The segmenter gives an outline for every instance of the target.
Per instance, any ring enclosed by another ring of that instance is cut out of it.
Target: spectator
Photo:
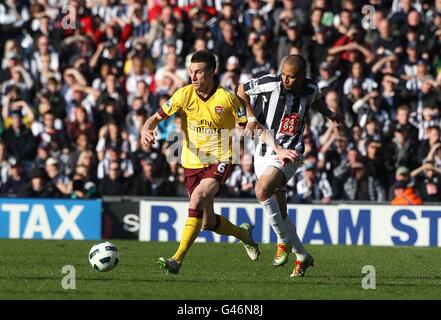
[[[401,80],[388,74],[384,74],[381,83],[380,108],[388,112],[388,116],[393,116],[397,107],[403,103],[405,99],[406,94],[403,92]]]
[[[39,78],[39,74],[43,71],[44,62],[43,61],[45,58],[49,70],[57,72],[59,69],[59,56],[55,49],[51,46],[49,41],[49,37],[45,35],[40,35],[37,40],[37,50],[33,54],[30,63],[30,67],[31,73],[34,78]]]
[[[245,73],[250,74],[252,78],[257,78],[269,73],[275,75],[277,66],[275,61],[269,56],[267,52],[263,42],[256,42],[252,47],[252,54],[253,56],[251,60],[249,60],[245,66]]]
[[[383,188],[380,184],[373,176],[369,175],[366,166],[362,162],[358,162],[351,165],[350,169],[349,176],[346,180],[343,185],[343,200],[362,201],[367,201],[380,202],[385,201],[386,197],[385,192]]]
[[[15,65],[11,66],[8,71],[9,71],[9,78],[1,84],[1,89],[2,87],[1,93],[4,95],[8,93],[12,88],[18,88],[20,98],[25,100],[29,100],[31,89],[34,84],[30,74],[28,72],[24,67],[24,66],[19,63],[15,63]]]
[[[173,189],[174,187],[173,195],[179,197],[186,197],[187,195],[187,191],[185,185],[185,179],[184,168],[181,166],[179,166],[177,170],[177,177],[173,182]]]
[[[297,182],[297,196],[294,201],[294,203],[311,203],[314,201],[320,201],[325,204],[330,203],[332,195],[332,191],[331,187],[329,183],[325,177],[319,177],[317,170],[316,164],[313,162],[306,162],[305,165],[305,169],[303,172],[303,179]]]
[[[325,169],[328,178],[333,185],[334,169],[347,160],[347,156],[348,138],[335,130],[329,139],[323,146],[320,151],[318,155],[318,167],[321,169]]]
[[[121,152],[118,146],[110,146],[106,151],[105,155],[102,160],[98,164],[97,175],[98,179],[102,179],[110,173],[110,167],[113,162],[118,162],[119,166],[118,170],[124,178],[129,178],[133,175],[134,171],[133,165],[131,161],[127,156],[125,152]]]
[[[18,194],[19,197],[30,198],[62,198],[63,195],[54,184],[52,181],[47,182],[47,177],[43,169],[37,168],[34,168],[29,175],[30,182],[21,189]]]
[[[371,79],[363,76],[363,66],[361,62],[356,62],[352,65],[351,72],[351,76],[346,79],[344,83],[343,92],[346,96],[348,94],[352,91],[352,87],[354,83],[360,83],[362,88],[364,92],[370,92],[378,87],[377,83],[376,83]]]
[[[415,186],[417,191],[421,198],[424,202],[428,202],[432,201],[437,202],[441,201],[441,169],[436,168],[433,163],[433,161],[428,160],[423,163],[423,165],[411,172],[411,176],[415,178]]]
[[[237,56],[239,59],[241,65],[243,65],[247,57],[247,51],[244,45],[243,41],[240,41],[235,34],[236,30],[234,25],[229,22],[225,22],[222,27],[222,36],[217,42],[214,47],[214,51],[219,57],[220,66],[224,66],[229,56]],[[222,67],[220,67],[222,72],[223,72]]]
[[[42,117],[41,122],[35,123],[33,125],[33,131],[34,135],[38,138],[39,142],[42,143],[50,144],[54,137],[59,141],[61,148],[68,146],[68,139],[64,131],[61,127],[62,124],[60,120],[58,119],[55,118],[55,114],[51,111],[47,111]],[[56,126],[57,121],[58,120],[58,129]]]
[[[229,189],[229,195],[234,197],[253,198],[255,197],[255,193],[254,189],[256,181],[256,177],[254,173],[253,158],[250,154],[244,154],[242,157],[240,167],[235,170],[231,175],[231,176],[226,183]]]
[[[5,130],[2,134],[2,138],[7,148],[7,153],[17,159],[24,161],[23,165],[25,168],[26,173],[30,165],[29,164],[34,160],[36,153],[37,140],[34,138],[30,129],[26,128],[23,123],[23,117],[21,112],[13,112],[11,116],[12,120],[11,127]]]
[[[312,42],[310,46],[306,49],[311,52],[310,57],[311,62],[310,71],[311,75],[318,74],[319,65],[322,63],[326,63],[326,57],[328,53],[327,43],[328,37],[327,30],[323,27],[319,27],[314,30],[314,35],[312,38]]]
[[[35,119],[34,111],[31,108],[26,101],[19,98],[19,93],[17,89],[13,87],[3,100],[2,115],[4,122],[4,127],[7,128],[11,126],[12,120],[12,116],[14,113],[18,113],[22,116],[23,120],[23,124],[28,128],[29,128]]]
[[[80,175],[75,175],[72,184],[72,192],[69,197],[72,199],[93,199],[98,197],[99,195],[97,188],[96,190],[96,185],[92,182],[85,182]]]
[[[384,110],[380,109],[379,91],[373,90],[360,99],[356,100],[352,107],[355,114],[357,114],[357,122],[360,127],[365,127],[368,118],[375,118],[378,125],[381,130],[380,134],[385,134],[389,131],[391,124],[388,113]]]
[[[334,55],[338,54],[340,59],[346,63],[353,63],[357,61],[363,60],[367,62],[367,63],[371,63],[373,59],[373,56],[369,50],[359,43],[362,42],[361,37],[362,36],[361,31],[357,25],[351,25],[347,33],[343,35],[337,40],[329,51],[329,54]]]
[[[84,150],[79,153],[78,159],[75,163],[75,167],[78,168],[80,167],[81,174],[84,178],[86,183],[87,182],[96,182],[97,180],[97,161],[96,157],[92,151],[90,150]]]
[[[299,23],[295,20],[290,20],[289,22],[281,24],[285,31],[280,37],[278,42],[277,55],[277,59],[279,63],[281,62],[284,57],[288,55],[290,45],[294,45],[300,48],[304,47],[303,46],[303,41],[300,32],[300,28]]]
[[[75,119],[73,122],[69,122],[67,129],[67,134],[71,141],[76,141],[81,134],[85,135],[90,143],[93,145],[97,142],[97,136],[96,129],[93,123],[89,122],[87,117],[87,113],[84,107],[79,106],[75,108]]]
[[[226,68],[225,72],[221,74],[220,79],[221,85],[228,90],[233,93],[235,93],[239,84],[245,80],[242,78],[249,78],[247,75],[241,76],[241,71],[238,57],[232,56],[228,58],[226,64]]]
[[[149,70],[143,66],[143,58],[139,56],[132,57],[132,69],[129,73],[127,77],[126,84],[126,90],[130,95],[136,91],[136,86],[139,81],[144,81],[147,85],[152,86],[154,79]]]
[[[335,73],[334,71],[331,65],[331,64],[326,61],[323,61],[319,66],[317,79],[319,88],[323,92],[325,92],[325,90],[331,90],[337,92],[338,92],[340,87],[341,87],[341,82],[339,78],[341,74],[341,73],[338,69]]]
[[[8,163],[8,158],[6,150],[6,146],[4,142],[0,140],[0,186],[5,183],[8,177],[8,173],[10,165],[9,161]]]
[[[97,114],[95,124],[96,122],[97,126],[103,128],[105,124],[107,124],[110,122],[122,123],[124,118],[125,111],[121,109],[118,103],[115,99],[109,97],[101,102],[98,107],[99,113]]]
[[[136,99],[133,110],[126,116],[126,125],[128,137],[128,140],[130,144],[130,151],[133,152],[137,149],[140,136],[140,131],[148,116],[147,111],[143,107],[141,99]]]
[[[352,126],[358,122],[357,115],[356,111],[353,109],[353,105],[358,101],[362,100],[363,96],[367,99],[369,97],[365,96],[360,82],[357,81],[352,83],[351,92],[347,95],[342,97],[342,110],[345,116],[345,122],[350,126]],[[364,100],[360,102],[364,103]]]
[[[396,111],[396,117],[395,115],[396,120],[393,126],[391,126],[391,129],[395,130],[396,126],[402,126],[408,129],[409,130],[410,138],[411,142],[412,140],[412,144],[416,144],[418,140],[418,129],[411,123],[410,122],[410,108],[408,105],[404,104],[399,106],[398,107]]]
[[[355,148],[358,152],[362,154],[366,154],[365,145],[365,144],[362,138],[362,130],[360,126],[356,125],[352,127],[352,138],[353,144]]]
[[[395,183],[390,186],[388,194],[388,199],[391,200],[395,197],[394,193],[395,185],[396,183],[400,182],[404,183],[407,188],[407,186],[411,186],[415,183],[411,179],[410,173],[408,168],[403,166],[401,166],[396,169],[395,174]]]
[[[389,172],[386,167],[384,156],[383,146],[380,142],[375,140],[369,139],[366,143],[366,156],[362,159],[366,164],[367,169],[369,175],[375,177],[384,189],[388,191],[389,183],[391,179]]]
[[[100,182],[99,185],[99,189],[100,193],[104,196],[116,196],[120,195],[121,196],[126,194],[129,186],[127,179],[123,177],[118,161],[111,161],[109,165],[108,172]]]
[[[184,69],[178,67],[178,59],[175,53],[171,52],[166,55],[165,62],[165,66],[158,68],[158,69],[155,75],[156,91],[158,95],[165,94],[171,95],[178,89],[184,86],[188,80],[187,73]]]
[[[71,192],[71,182],[69,178],[60,173],[58,160],[55,159],[51,157],[46,160],[45,171],[46,169],[46,174],[50,182],[54,185],[55,185],[58,190],[65,195],[69,195]]]
[[[131,195],[145,196],[149,195],[151,196],[172,195],[171,187],[167,181],[164,176],[158,176],[156,171],[154,162],[149,159],[141,160],[141,166],[142,170],[141,175],[134,179]]]
[[[405,181],[399,181],[394,184],[392,188],[393,190],[394,197],[390,203],[393,205],[420,205],[423,203],[421,199],[415,192],[414,188],[407,185]]]
[[[127,133],[119,126],[117,122],[113,121],[109,121],[106,125],[101,128],[99,134],[99,139],[96,148],[98,154],[98,158],[100,161],[103,160],[105,151],[112,146],[116,150],[121,150],[125,155],[129,150],[129,144],[127,140]]]
[[[116,109],[122,113],[126,111],[126,106],[125,95],[117,80],[116,74],[110,73],[105,76],[104,88],[100,97],[97,101],[97,104],[100,105],[104,101],[112,99],[116,102]]]
[[[419,144],[417,157],[418,161],[418,163],[422,163],[424,159],[426,159],[430,151],[435,145],[439,145],[441,142],[441,128],[437,126],[432,126],[427,128],[426,133],[427,131],[427,139],[424,140]]]
[[[398,54],[403,51],[399,40],[394,37],[391,33],[390,23],[386,18],[379,23],[379,36],[376,41],[373,42],[372,51],[378,56],[386,56],[394,54]]]
[[[137,85],[136,86],[136,91],[132,94],[128,96],[128,100],[127,103],[129,107],[129,111],[134,109],[133,104],[135,99],[141,99],[143,106],[149,114],[153,114],[156,110],[157,108],[156,103],[157,103],[155,94],[152,93],[149,88],[146,82],[142,81],[138,81]]]
[[[165,23],[163,36],[158,38],[153,42],[152,49],[152,58],[160,64],[162,65],[165,61],[163,61],[163,57],[170,53],[180,55],[182,51],[183,47],[183,41],[176,37],[176,24],[173,22]]]
[[[25,180],[22,174],[21,165],[19,161],[13,158],[11,158],[8,163],[8,169],[6,173],[7,175],[6,179],[0,183],[0,195],[10,197],[16,197],[25,184]],[[2,172],[4,168],[6,167],[2,167]],[[1,150],[1,143],[0,148]]]
[[[426,158],[427,160],[432,161],[434,162],[434,166],[441,169],[441,142],[439,142],[434,145],[431,148]]]
[[[248,0],[247,3],[248,3],[248,7],[244,12],[243,17],[244,27],[247,29],[251,29],[253,25],[254,18],[256,17],[260,17],[269,24],[264,27],[269,28],[270,28],[269,22],[270,20],[268,16],[269,11],[270,7],[268,6],[263,6],[263,2],[258,0]]]
[[[37,154],[34,162],[33,165],[34,168],[40,168],[44,169],[45,167],[46,161],[50,156],[50,145],[46,143],[41,143],[40,145],[39,143],[37,150]]]
[[[417,153],[417,147],[411,143],[410,136],[410,132],[408,128],[400,125],[396,125],[394,133],[394,137],[388,149],[392,151],[393,160],[395,167],[402,166],[406,166],[412,170],[417,167],[417,160],[415,156]]]
[[[65,101],[64,97],[60,94],[60,80],[52,77],[48,79],[46,89],[48,91],[41,95],[42,98],[47,98],[47,102],[49,103],[51,109],[54,113],[58,119],[65,121],[66,116],[67,116],[66,112]]]

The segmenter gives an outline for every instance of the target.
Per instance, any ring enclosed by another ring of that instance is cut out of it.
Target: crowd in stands
[[[113,195],[158,196],[186,196],[183,170],[178,161],[166,160],[172,143],[167,140],[168,133],[180,131],[181,120],[178,114],[161,123],[158,129],[158,142],[149,150],[139,144],[140,127],[176,90],[190,82],[186,70],[193,52],[205,48],[213,50],[218,59],[217,82],[232,92],[244,81],[270,73],[276,74],[284,55],[302,54],[308,62],[308,76],[317,82],[328,107],[345,115],[345,124],[339,127],[311,109],[305,129],[305,164],[288,184],[289,203],[329,202],[333,200],[383,202],[399,204],[418,204],[441,200],[441,0],[374,0],[366,1],[344,0],[86,0],[0,0],[0,95],[1,103],[0,126],[0,197],[45,197],[90,198]],[[252,153],[244,152],[221,196],[254,198],[255,177],[252,164]]]

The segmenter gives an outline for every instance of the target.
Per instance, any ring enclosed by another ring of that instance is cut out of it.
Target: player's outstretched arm
[[[155,142],[156,132],[155,130],[160,121],[164,120],[163,119],[159,114],[157,111],[156,113],[147,119],[142,128],[140,141],[143,146],[148,148],[149,147]]]
[[[344,123],[345,120],[343,115],[337,112],[334,112],[327,107],[324,102],[320,99],[319,100],[312,104],[312,108],[319,112],[324,116],[335,122],[339,123]]]

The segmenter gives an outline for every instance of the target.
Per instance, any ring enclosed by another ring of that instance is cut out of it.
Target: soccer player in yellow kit
[[[240,125],[245,126],[247,122],[246,112],[239,99],[220,86],[215,85],[214,80],[216,61],[214,54],[207,50],[201,50],[193,54],[189,68],[189,72],[192,83],[180,89],[152,116],[144,124],[141,135],[141,143],[148,148],[155,140],[155,129],[158,123],[176,112],[180,112],[182,121],[181,128],[184,137],[183,141],[181,161],[185,174],[185,182],[190,199],[187,219],[185,223],[179,247],[171,258],[159,258],[158,264],[169,272],[177,274],[185,256],[201,229],[210,230],[222,235],[234,236],[243,242],[249,257],[253,260],[258,259],[259,249],[252,237],[252,226],[246,223],[238,227],[222,216],[215,213],[213,206],[214,198],[224,182],[228,179],[232,169],[232,149],[229,135],[224,131],[234,129],[236,122]]]

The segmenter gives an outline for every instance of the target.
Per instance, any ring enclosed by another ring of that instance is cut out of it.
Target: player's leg
[[[312,256],[306,251],[296,232],[296,228],[287,214],[287,209],[286,192],[283,190],[276,190],[275,195],[277,199],[279,206],[281,210],[281,214],[284,220],[285,227],[287,231],[290,243],[292,247],[292,252],[296,253],[296,259],[294,262],[294,268],[292,272],[291,277],[304,277],[306,270],[309,266],[313,266],[314,260]]]
[[[275,193],[279,206],[284,223],[292,249],[291,249],[296,255],[298,260],[303,260],[307,253],[302,243],[297,234],[295,225],[293,224],[291,220],[287,214],[287,209],[286,192],[278,189]]]
[[[260,176],[255,188],[257,198],[262,205],[265,213],[270,222],[271,226],[277,237],[277,244],[275,253],[272,264],[275,266],[281,266],[288,262],[288,257],[290,250],[290,244],[289,237],[282,214],[286,216],[286,203],[284,207],[280,208],[278,200],[276,196],[276,190],[284,186],[286,179],[283,173],[279,168],[269,165],[266,168]]]
[[[204,203],[204,196],[205,192],[201,186],[200,188],[200,179],[203,173],[203,170],[188,170],[186,173],[185,182],[190,198],[188,213],[188,217],[185,222],[178,248],[174,255],[168,259],[162,258],[164,257],[159,258],[158,263],[161,267],[167,269],[168,272],[177,274],[179,272],[183,259],[199,233],[201,229],[203,221]]]
[[[255,190],[257,199],[261,203],[273,229],[276,234],[278,243],[288,243],[288,238],[277,199],[274,194],[277,188],[283,186],[285,182],[285,178],[280,170],[272,166],[267,166],[256,183]]]
[[[207,204],[204,211],[204,217],[202,229],[212,231],[222,235],[226,235],[233,236],[242,241],[248,241],[248,233],[244,229],[239,227],[232,223],[226,218],[222,216],[215,213],[214,208],[214,195],[207,199]],[[203,179],[208,183],[218,183],[213,179]]]
[[[214,199],[217,192],[221,187],[222,183],[227,179],[231,171],[229,170],[231,166],[225,170],[220,170],[223,172],[218,172],[218,165],[214,165],[207,172],[204,179],[202,180],[200,185],[206,190],[218,190],[215,192],[210,192],[206,197],[203,224],[202,228],[205,230],[209,230],[221,235],[233,236],[242,241],[246,249],[248,256],[253,260],[257,260],[260,253],[257,245],[252,238],[252,228],[249,224],[245,223],[240,226],[238,226],[232,223],[226,218],[221,215],[216,214],[214,210]],[[211,174],[215,172],[218,173],[222,173],[222,175]]]
[[[203,179],[191,194],[189,206],[189,215],[185,223],[180,243],[178,249],[172,258],[181,263],[200,231],[204,223],[205,218],[205,224],[212,223],[213,218],[209,216],[204,218],[204,212],[206,208],[210,206],[210,202],[212,203],[214,196],[219,191],[219,185],[214,179],[212,184],[207,179]]]

